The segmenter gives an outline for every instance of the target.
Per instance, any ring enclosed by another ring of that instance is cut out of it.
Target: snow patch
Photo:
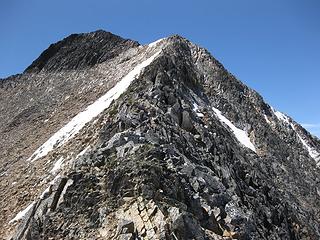
[[[270,124],[271,123],[267,116],[267,115],[264,114],[264,119],[265,117],[266,122]]]
[[[271,108],[275,115],[278,119],[279,120],[285,122],[285,123],[290,125],[290,122],[289,117],[282,113],[278,111],[271,107]]]
[[[194,102],[193,105],[193,111],[195,111],[196,115],[199,117],[204,117],[203,112],[202,114],[199,110],[199,105],[198,104]]]
[[[166,38],[162,38],[158,40],[149,44],[148,43],[148,47],[153,47],[157,45],[159,43],[165,39]]]
[[[282,113],[278,111],[276,111],[273,107],[272,110],[278,119],[284,122],[290,126],[294,130],[298,137],[301,142],[304,146],[308,152],[309,156],[313,158],[316,161],[317,165],[320,165],[320,153],[314,148],[310,146],[307,142],[298,132],[295,126],[292,122],[289,117]]]
[[[314,148],[309,145],[306,141],[298,132],[293,124],[291,122],[291,127],[293,128],[301,142],[304,146],[308,152],[309,156],[313,158],[315,160],[317,165],[319,166],[320,164],[320,153]]]
[[[220,110],[217,109],[213,107],[212,108],[219,120],[230,128],[239,142],[243,144],[246,147],[250,149],[255,152],[256,152],[255,146],[254,146],[250,140],[250,139],[245,131],[238,128],[232,124],[232,122],[222,115]]]
[[[53,179],[53,180],[48,183],[51,185],[52,185],[62,176],[58,175]]]
[[[54,166],[50,172],[53,173],[58,172],[56,171],[60,170],[61,166],[63,162],[63,158],[64,159],[62,156],[61,158],[59,158],[55,164],[54,165]]]
[[[278,119],[284,122],[288,125],[294,130],[298,137],[301,142],[304,146],[308,152],[309,156],[313,158],[316,161],[317,165],[320,165],[320,153],[314,148],[310,146],[307,142],[298,132],[295,126],[292,122],[289,117],[282,113],[272,108],[272,110]]]
[[[88,146],[80,152],[76,157],[76,159],[84,155],[90,148],[90,146]]]
[[[40,196],[40,199],[45,199],[45,198],[48,192],[49,194],[50,190],[50,189],[60,177],[60,175],[57,175],[53,180],[49,182],[49,185]]]
[[[50,184],[50,186],[46,188],[42,194],[41,193],[40,199],[44,199],[47,194],[49,193],[51,186]]]
[[[318,166],[320,163],[320,154],[317,150],[313,148],[308,144],[307,143],[300,135],[300,134],[297,133],[298,136],[300,140],[307,150],[309,154],[317,163]]]
[[[32,208],[35,204],[34,200],[32,203],[23,210],[18,213],[13,219],[9,221],[10,224],[20,220],[24,218],[26,215]]]
[[[146,60],[139,64],[123,78],[112,88],[104,95],[97,100],[83,111],[78,114],[68,123],[52,136],[41,146],[35,151],[27,161],[34,161],[38,159],[47,155],[51,151],[56,148],[61,146],[72,138],[89,122],[96,117],[102,112],[109,107],[112,101],[118,99],[120,95],[124,93],[134,79],[141,73],[143,69],[147,66],[159,55],[160,51],[159,51],[153,55]]]

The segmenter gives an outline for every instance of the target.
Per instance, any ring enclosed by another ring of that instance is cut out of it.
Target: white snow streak
[[[77,115],[67,124],[52,136],[41,146],[37,149],[27,161],[31,160],[34,161],[40,158],[45,156],[56,147],[59,147],[68,141],[72,138],[89,122],[94,118],[98,116],[103,111],[108,108],[112,101],[120,97],[121,94],[124,93],[134,79],[140,74],[142,70],[152,62],[158,55],[161,52],[159,51],[146,60],[139,64],[112,88],[108,92],[93,103],[89,106],[82,112]]]
[[[85,154],[90,148],[90,146],[88,146],[80,152],[76,157],[76,159]]]
[[[320,153],[314,148],[309,145],[303,137],[299,134],[294,125],[295,124],[290,123],[291,126],[296,133],[301,142],[304,146],[308,152],[309,156],[313,158],[316,161],[317,165],[320,165]]]
[[[40,199],[44,199],[46,195],[46,194],[50,192],[50,190],[51,184],[50,186],[46,188],[42,194],[41,193]]]
[[[53,169],[49,172],[54,173],[56,172],[60,169],[63,162],[64,157],[63,159],[63,157],[60,157],[54,165]]]
[[[165,39],[166,38],[162,38],[158,40],[149,44],[148,43],[148,47],[153,47],[157,45],[159,43]]]
[[[307,142],[298,132],[295,126],[291,121],[288,116],[280,112],[275,110],[272,108],[273,111],[277,118],[282,121],[291,126],[292,129],[294,130],[298,137],[301,142],[304,146],[308,152],[309,156],[313,158],[316,162],[318,166],[320,163],[320,153],[314,148],[310,146]]]
[[[44,199],[47,193],[49,193],[50,189],[61,176],[59,175],[57,175],[53,180],[49,182],[49,185],[40,196],[40,199]]]
[[[320,154],[317,150],[313,148],[308,144],[307,143],[302,137],[301,135],[297,133],[298,136],[300,140],[304,146],[307,150],[310,156],[316,161],[317,165],[320,164]]]
[[[265,117],[266,122],[270,124],[271,123],[267,116],[264,114],[264,119]]]
[[[23,210],[18,213],[13,219],[9,221],[10,224],[24,218],[27,213],[31,210],[35,203],[36,202],[33,202]]]
[[[238,128],[232,124],[232,122],[222,115],[220,110],[216,109],[217,108],[212,107],[213,110],[221,122],[225,124],[231,129],[238,141],[248,148],[255,152],[256,152],[255,146],[252,143],[246,132]]]
[[[273,111],[276,116],[279,120],[283,121],[288,124],[290,124],[289,119],[286,115],[278,111],[277,111],[272,108]]]
[[[204,117],[203,112],[202,114],[199,110],[199,107],[197,103],[194,102],[193,105],[193,109],[198,117]]]

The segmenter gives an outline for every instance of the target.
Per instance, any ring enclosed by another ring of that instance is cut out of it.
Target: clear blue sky
[[[261,93],[265,100],[279,110],[288,114],[301,123],[309,124],[308,129],[320,137],[320,79],[319,75],[320,65],[320,0],[314,0],[173,0],[53,0],[30,0],[26,1],[16,0],[0,0],[0,31],[0,77],[4,77],[21,72],[45,49],[51,44],[72,33],[93,31],[97,29],[103,29],[127,38],[136,40],[143,44],[173,34],[177,33],[206,48],[231,72],[249,86]]]

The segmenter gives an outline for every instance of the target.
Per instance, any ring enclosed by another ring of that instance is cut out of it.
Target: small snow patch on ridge
[[[112,88],[108,92],[93,103],[89,106],[82,112],[77,115],[68,123],[57,132],[51,137],[41,146],[37,149],[27,161],[34,161],[38,159],[47,155],[51,151],[56,148],[61,146],[72,138],[89,122],[96,117],[102,112],[109,107],[112,101],[118,99],[120,95],[124,93],[134,79],[140,74],[143,69],[147,66],[159,55],[160,51],[159,51],[146,60],[139,64]]]
[[[250,149],[255,152],[256,152],[255,146],[254,146],[250,140],[250,139],[245,131],[238,128],[232,124],[232,122],[222,115],[220,110],[217,109],[213,107],[212,108],[219,120],[230,128],[239,142],[243,144],[246,147]]]
[[[90,148],[90,146],[88,146],[82,150],[76,157],[76,159],[80,157],[81,156],[83,156]]]
[[[53,173],[58,172],[56,171],[60,170],[61,166],[63,162],[63,159],[65,158],[62,157],[58,159],[56,163],[55,162],[53,169],[49,172]]]
[[[281,121],[285,122],[286,124],[290,124],[289,117],[282,113],[278,111],[273,108],[271,108],[277,118]]]
[[[320,164],[320,153],[314,148],[310,146],[307,142],[297,130],[295,126],[292,122],[289,117],[282,113],[278,111],[276,111],[273,107],[272,110],[277,118],[285,123],[290,126],[294,130],[298,137],[301,142],[308,152],[309,156],[313,158],[316,162],[319,167]]]
[[[18,213],[13,219],[9,221],[10,224],[20,220],[24,218],[27,213],[31,210],[35,203],[36,202],[33,202],[23,210]]]
[[[300,135],[300,134],[297,133],[298,136],[300,140],[307,150],[310,156],[316,161],[317,165],[319,165],[320,163],[320,153],[316,151],[317,150],[313,148],[309,145],[307,143]]]
[[[159,43],[165,39],[166,38],[162,38],[158,40],[149,44],[148,43],[148,47],[153,47],[157,45]]]
[[[193,111],[195,111],[196,115],[199,117],[204,117],[203,112],[202,114],[199,110],[199,107],[197,103],[194,102],[193,105]]]
[[[52,186],[53,185],[54,185],[61,176],[59,175],[57,175],[53,180],[49,182],[49,185],[43,192],[40,196],[40,199],[45,199],[47,194],[49,194],[50,190],[50,189]]]
[[[317,165],[320,166],[320,153],[314,148],[310,146],[307,142],[298,132],[293,124],[291,122],[291,127],[293,128],[301,142],[307,150],[310,157],[311,157],[315,160]]]
[[[267,116],[267,115],[264,114],[264,119],[265,117],[266,122],[270,124],[271,123]]]
[[[50,184],[50,186],[46,188],[40,196],[40,199],[45,199],[46,195],[49,194],[51,186]]]

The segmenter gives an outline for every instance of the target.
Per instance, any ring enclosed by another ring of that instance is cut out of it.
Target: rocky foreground
[[[292,119],[269,106],[260,95],[240,82],[204,49],[179,36],[172,36],[144,46],[100,30],[92,33],[72,35],[51,46],[21,74],[0,81],[0,214],[0,236],[5,239],[198,239],[320,239],[320,141],[309,133]]]

